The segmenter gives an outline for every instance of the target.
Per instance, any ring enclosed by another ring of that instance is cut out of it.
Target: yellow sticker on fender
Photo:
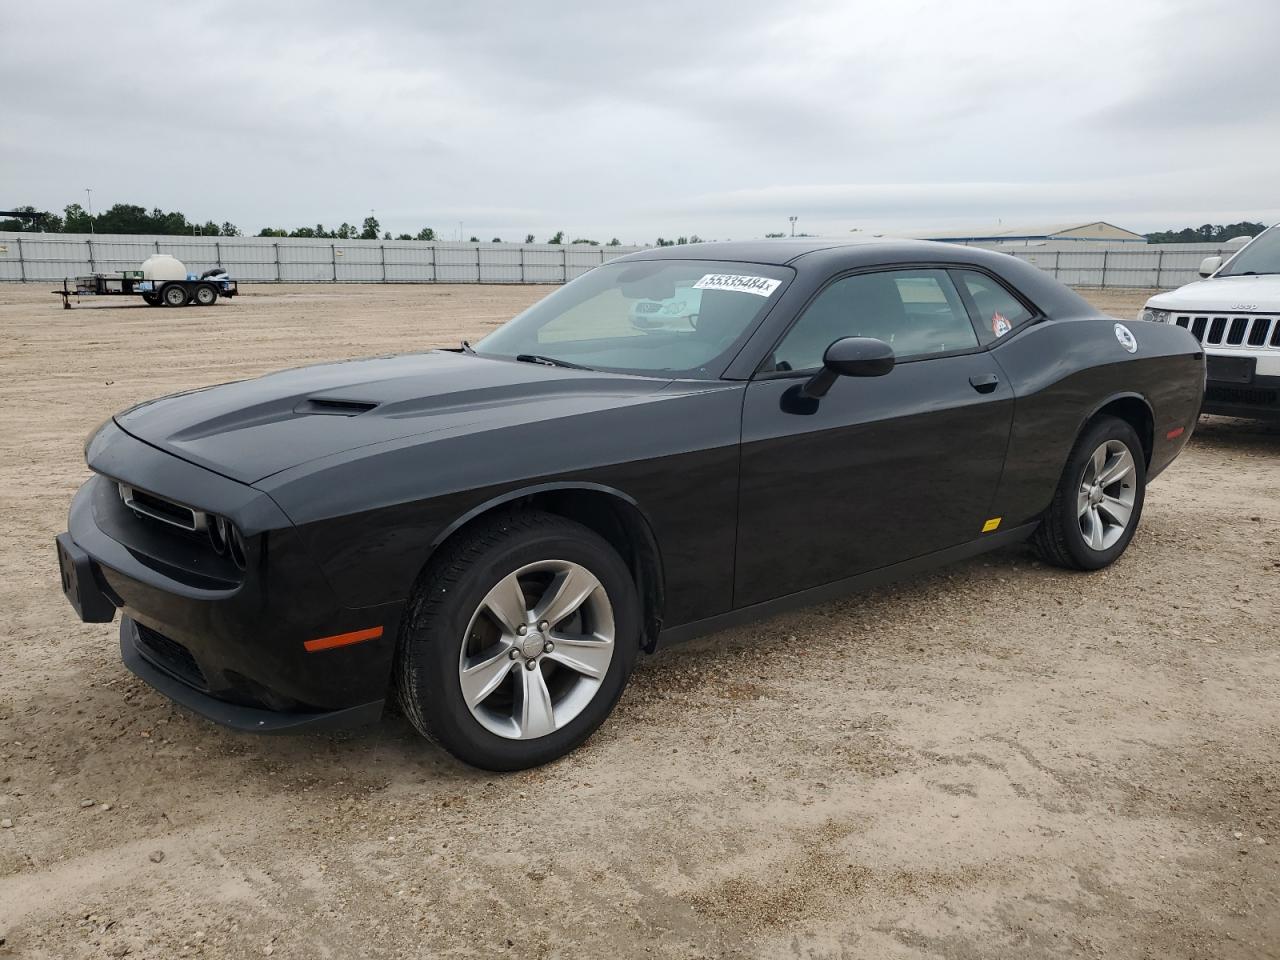
[[[983,533],[992,532],[998,529],[1002,518],[997,517],[989,519],[983,524],[982,531]]]

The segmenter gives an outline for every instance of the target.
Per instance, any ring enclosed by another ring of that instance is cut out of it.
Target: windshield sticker
[[[994,335],[998,338],[1004,336],[1011,330],[1011,326],[1007,319],[999,312],[994,312],[992,319],[991,324]]]
[[[757,276],[714,274],[707,274],[694,284],[694,289],[705,290],[721,290],[748,293],[769,298],[781,283],[780,280]]]

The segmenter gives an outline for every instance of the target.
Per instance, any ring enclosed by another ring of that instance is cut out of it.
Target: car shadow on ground
[[[1251,420],[1206,415],[1201,417],[1190,443],[1225,451],[1244,450],[1251,452],[1280,454],[1280,420]]]

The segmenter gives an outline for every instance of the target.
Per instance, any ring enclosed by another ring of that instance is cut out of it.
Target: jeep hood
[[[1244,275],[1211,278],[1191,283],[1176,290],[1157,295],[1149,300],[1147,306],[1153,309],[1176,311],[1208,311],[1261,313],[1280,312],[1280,275]]]
[[[122,430],[153,446],[242,483],[251,484],[285,469],[351,449],[469,426],[482,430],[487,422],[569,415],[583,410],[628,403],[661,391],[669,380],[545,366],[444,351],[358,360],[300,368],[169,396],[136,405],[113,418]]]

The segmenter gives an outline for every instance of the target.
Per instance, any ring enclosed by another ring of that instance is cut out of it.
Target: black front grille
[[[137,623],[138,646],[139,652],[155,666],[190,686],[203,690],[207,690],[207,682],[202,671],[192,655],[184,646],[157,632]]]
[[[1276,390],[1251,388],[1211,387],[1205,391],[1205,401],[1212,403],[1237,404],[1256,406],[1271,406],[1277,403],[1278,394]]]
[[[1228,316],[1198,316],[1191,314],[1175,315],[1173,323],[1187,329],[1201,342],[1209,345],[1256,346],[1280,346],[1280,320],[1273,316],[1242,315]]]

